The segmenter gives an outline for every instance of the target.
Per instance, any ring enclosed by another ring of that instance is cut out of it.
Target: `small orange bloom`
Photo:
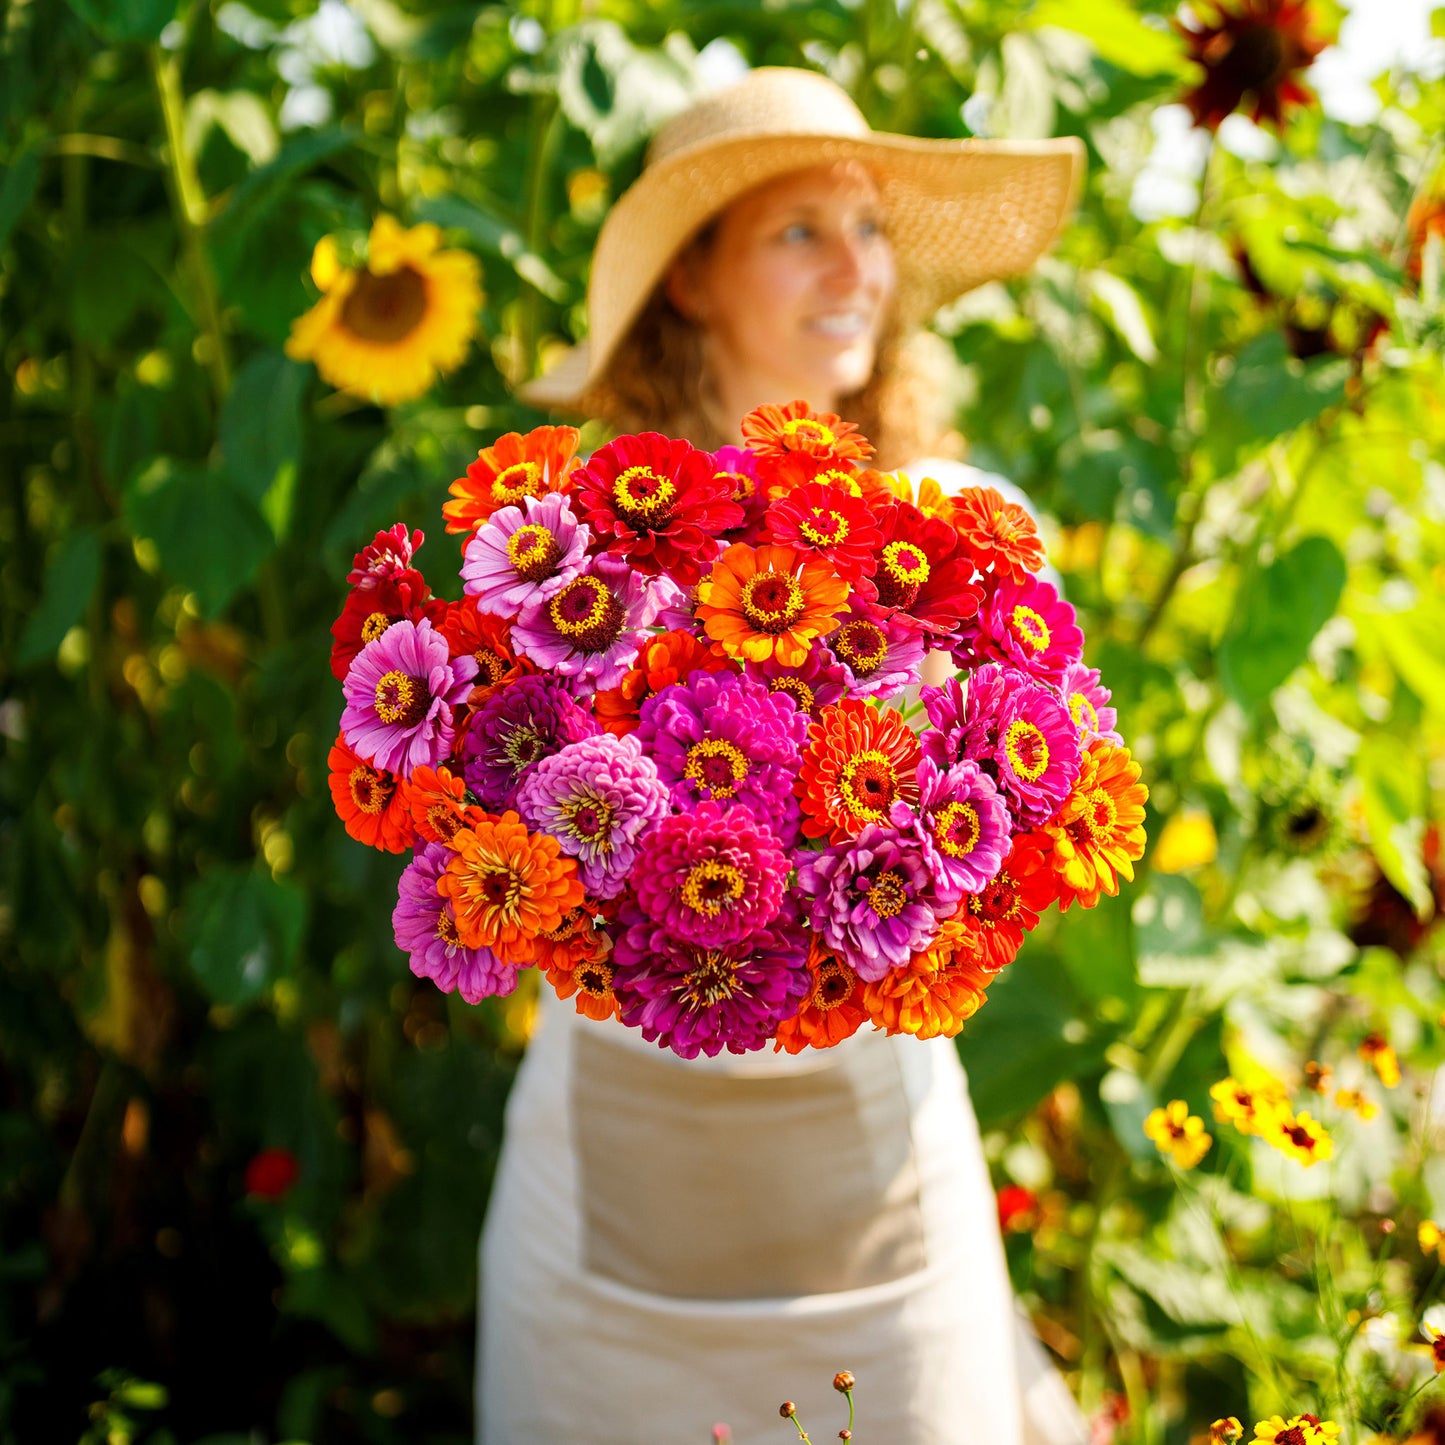
[[[421,764],[400,786],[400,792],[410,811],[417,834],[428,841],[447,843],[462,827],[469,825],[465,782],[444,766],[436,769]],[[472,811],[479,817],[479,810]]]
[[[603,728],[618,737],[634,731],[639,727],[640,708],[648,697],[700,670],[713,671],[731,667],[731,663],[685,631],[677,630],[660,634],[648,640],[640,650],[636,664],[626,673],[618,686],[596,694],[594,698],[594,715]]]
[[[1021,505],[1007,501],[994,487],[965,488],[952,499],[952,521],[966,552],[980,572],[991,573],[996,577],[1021,581],[1029,573],[1038,571],[1044,562],[1044,549],[1033,518]]]
[[[392,853],[402,853],[413,845],[414,827],[410,810],[393,774],[364,761],[347,746],[339,733],[328,755],[329,784],[336,810],[351,837],[370,846]]]
[[[921,754],[917,738],[896,710],[875,708],[858,699],[846,699],[821,709],[819,720],[811,723],[795,788],[803,809],[803,833],[810,838],[826,837],[833,844],[857,835],[869,823],[886,825],[893,802],[901,800],[916,804],[918,794],[915,772]]]
[[[607,936],[596,928],[592,903],[586,899],[582,904],[567,911],[556,928],[538,933],[536,962],[560,998],[576,997],[576,1012],[599,1021],[617,1017],[619,1009],[612,987],[614,969],[608,958],[612,947]]]
[[[1017,956],[1026,934],[1038,925],[1040,912],[1048,907],[1057,897],[1057,879],[1035,844],[1035,834],[1017,836],[997,875],[981,890],[964,898],[955,917],[979,939],[982,966],[990,972],[998,972]]]
[[[915,954],[906,965],[891,970],[879,980],[863,986],[863,1005],[875,1024],[891,1034],[906,1033],[922,1039],[957,1036],[968,1019],[983,1005],[992,974],[983,967],[980,940],[958,916],[944,923],[930,948]]]
[[[510,643],[510,623],[502,618],[481,612],[470,597],[449,604],[437,629],[446,637],[451,657],[469,655],[479,663],[474,685],[467,698],[468,706],[474,709],[500,688],[521,676],[536,671],[529,660],[517,656]]]
[[[850,588],[825,561],[804,557],[790,548],[733,543],[713,565],[710,575],[699,585],[696,615],[718,647],[732,658],[761,662],[775,657],[783,666],[798,666],[805,660],[816,637],[827,635],[839,624],[835,614],[845,606]]]
[[[1429,1344],[1433,1360],[1434,1369],[1437,1374],[1445,1373],[1445,1333],[1429,1325],[1421,1327]]]
[[[517,813],[508,811],[498,817],[484,816],[455,834],[449,844],[454,853],[438,882],[438,891],[451,902],[460,940],[466,947],[489,947],[503,963],[526,964],[533,962],[538,952],[537,934],[558,927],[565,913],[582,903],[584,893],[573,858],[561,856],[558,841],[549,835],[529,833]]]
[[[1362,1061],[1373,1070],[1386,1088],[1396,1088],[1402,1079],[1397,1055],[1384,1036],[1376,1032],[1368,1035],[1358,1046],[1358,1054]]]
[[[1437,177],[1436,189],[1424,191],[1412,204],[1407,219],[1408,250],[1406,260],[1406,274],[1418,284],[1422,279],[1425,250],[1433,236],[1445,243],[1445,189]]]
[[[864,477],[879,474],[860,471],[855,463],[847,459],[817,458],[803,452],[793,451],[777,457],[759,458],[757,463],[760,483],[767,501],[777,500],[801,486],[814,482],[840,487],[851,496],[860,497],[864,495],[862,483]]]
[[[520,504],[524,497],[539,497],[549,492],[569,490],[570,475],[579,464],[575,454],[580,434],[574,427],[543,425],[524,436],[514,432],[501,435],[492,446],[480,450],[475,461],[469,465],[465,476],[454,481],[448,489],[453,499],[442,506],[448,532],[470,535],[499,508]]]
[[[1096,906],[1103,894],[1117,895],[1120,877],[1133,880],[1133,862],[1143,856],[1146,840],[1143,824],[1148,788],[1139,781],[1141,769],[1127,749],[1098,738],[1083,753],[1079,775],[1056,818],[1034,833],[1059,879],[1061,912],[1078,902],[1087,909]]]
[[[806,1047],[821,1048],[833,1047],[857,1031],[867,1016],[862,1004],[860,983],[852,968],[822,946],[815,934],[810,945],[809,966],[813,974],[813,988],[796,1017],[778,1024],[775,1033],[774,1050],[796,1054]]]
[[[796,400],[785,405],[764,404],[748,414],[741,422],[742,434],[749,449],[761,458],[780,457],[790,452],[802,452],[815,458],[834,460],[866,460],[874,449],[853,423],[845,422],[832,413],[814,413],[804,401]]]

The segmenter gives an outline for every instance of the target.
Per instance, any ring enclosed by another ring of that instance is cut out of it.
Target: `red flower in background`
[[[1405,265],[1408,276],[1418,284],[1422,279],[1425,248],[1433,235],[1445,243],[1445,183],[1437,179],[1435,190],[1424,192],[1413,202],[1407,217],[1408,248]]]
[[[247,1164],[244,1177],[244,1188],[248,1196],[274,1202],[283,1199],[298,1180],[300,1171],[299,1162],[291,1151],[279,1148],[268,1148],[255,1155]]]
[[[1316,101],[1313,92],[1298,79],[1328,42],[1310,33],[1313,18],[1306,0],[1227,0],[1213,4],[1197,4],[1175,25],[1187,44],[1190,58],[1204,70],[1204,79],[1181,98],[1198,126],[1214,131],[1233,112],[1242,111],[1257,123],[1268,121],[1279,129],[1289,106],[1308,106]]]
[[[1000,1230],[1005,1233],[1018,1233],[1029,1232],[1037,1225],[1039,1214],[1039,1199],[1034,1192],[1021,1185],[1009,1184],[997,1191],[996,1200]]]

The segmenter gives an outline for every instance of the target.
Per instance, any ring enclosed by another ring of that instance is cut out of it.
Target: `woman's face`
[[[895,287],[894,253],[883,229],[883,212],[876,183],[861,163],[842,162],[791,173],[768,182],[735,201],[720,218],[708,250],[676,264],[668,282],[672,300],[708,332],[711,367],[724,404],[745,410],[763,402],[785,402],[799,397],[824,410],[868,381]]]

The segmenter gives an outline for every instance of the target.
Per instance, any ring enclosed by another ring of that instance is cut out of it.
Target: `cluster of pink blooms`
[[[413,562],[422,536],[397,525],[357,555],[332,654],[346,702],[331,760],[331,793],[351,835],[390,852],[414,851],[400,881],[394,931],[415,972],[472,1001],[510,990],[528,965],[591,1018],[615,1017],[678,1054],[834,1045],[867,1021],[894,1033],[955,1034],[1049,904],[1093,906],[1142,855],[1144,790],[1070,607],[1038,573],[1044,553],[1029,513],[986,486],[954,496],[866,466],[872,449],[850,424],[797,403],[759,408],[742,422],[746,445],[710,453],[654,433],[620,437],[581,462],[574,429],[554,426],[499,438],[452,487],[446,521],[462,537],[461,600],[437,600]],[[928,653],[947,652],[966,678],[920,687]]]

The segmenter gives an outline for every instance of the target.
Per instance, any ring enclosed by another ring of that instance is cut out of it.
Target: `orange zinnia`
[[[1102,894],[1117,895],[1120,876],[1133,880],[1133,862],[1142,857],[1145,847],[1144,806],[1149,790],[1140,780],[1141,768],[1126,749],[1098,738],[1083,752],[1079,775],[1055,819],[1046,824],[1033,835],[1047,856],[1058,880],[1060,910],[1065,911],[1076,901],[1087,909],[1097,905]]]
[[[762,662],[774,657],[783,666],[799,666],[809,654],[814,638],[831,633],[839,623],[835,614],[845,606],[850,588],[825,561],[806,559],[790,548],[733,543],[713,565],[710,575],[699,585],[696,615],[716,644],[732,658]]]
[[[641,706],[648,697],[700,670],[714,671],[730,667],[730,663],[686,631],[676,630],[663,633],[648,640],[640,650],[636,664],[625,675],[617,687],[597,693],[594,698],[594,715],[603,728],[619,737],[638,729]]]
[[[576,1012],[599,1021],[617,1017],[619,1009],[612,987],[614,968],[608,960],[611,940],[596,928],[590,902],[585,902],[566,913],[556,928],[538,933],[536,962],[560,998],[576,997]]]
[[[953,498],[951,520],[960,537],[965,551],[979,571],[1021,582],[1028,573],[1038,571],[1044,562],[1044,549],[1032,517],[1021,505],[1007,501],[994,487],[965,488]]]
[[[812,989],[796,1016],[776,1025],[774,1050],[795,1054],[807,1047],[830,1048],[855,1033],[868,1016],[862,1006],[861,985],[854,970],[823,946],[815,935],[810,944],[809,966],[813,976]]]
[[[981,967],[995,973],[1012,962],[1021,948],[1025,934],[1037,926],[1040,912],[1051,904],[1057,896],[1058,880],[1036,843],[1036,834],[1017,836],[997,875],[981,890],[964,898],[954,919],[966,926],[979,942]]]
[[[782,457],[791,452],[801,452],[815,458],[830,460],[866,460],[874,452],[871,443],[859,433],[857,426],[829,413],[814,413],[805,401],[797,400],[785,405],[764,404],[748,414],[741,422],[742,434],[749,449],[760,458]]]
[[[402,782],[399,790],[410,811],[417,835],[429,841],[446,843],[462,828],[469,824],[465,782],[444,766],[436,769],[422,765],[414,769],[410,777]],[[480,810],[475,810],[474,816],[480,816]]]
[[[891,1034],[906,1033],[922,1039],[956,1036],[970,1017],[983,1005],[991,975],[983,966],[980,940],[963,919],[957,917],[944,923],[930,948],[915,954],[904,966],[890,970],[879,980],[863,985],[862,1004],[874,1023]]]
[[[915,805],[919,797],[915,774],[920,756],[918,739],[896,710],[875,708],[860,700],[847,698],[821,709],[819,720],[811,723],[796,786],[803,813],[803,832],[810,838],[826,837],[833,844],[857,835],[869,822],[887,826],[892,803],[901,800]]]
[[[585,894],[572,858],[561,856],[558,841],[549,835],[529,833],[517,813],[508,811],[499,817],[483,816],[450,839],[453,855],[438,882],[438,892],[451,902],[460,941],[468,948],[488,947],[502,963],[527,964],[536,959],[538,933],[557,928],[567,911],[581,903]]]
[[[524,497],[538,497],[553,491],[567,491],[570,475],[579,464],[575,454],[580,434],[575,427],[543,425],[524,436],[515,432],[502,435],[492,446],[482,449],[463,477],[453,481],[448,491],[454,499],[443,506],[447,532],[470,535],[498,509],[521,504]]]
[[[855,463],[849,460],[820,459],[803,452],[788,452],[780,457],[762,458],[757,461],[760,484],[765,490],[766,500],[773,501],[810,482],[817,482],[841,487],[852,496],[860,497],[864,494],[859,478],[878,474],[859,472]]]
[[[472,598],[465,598],[449,604],[438,629],[447,640],[451,657],[470,655],[478,664],[478,670],[467,701],[474,709],[500,688],[521,676],[536,671],[530,661],[518,657],[511,645],[509,622],[500,617],[481,612]]]
[[[413,844],[414,828],[410,811],[393,774],[375,767],[358,756],[339,734],[328,755],[329,784],[336,810],[350,836],[370,846],[392,853],[403,853]]]

